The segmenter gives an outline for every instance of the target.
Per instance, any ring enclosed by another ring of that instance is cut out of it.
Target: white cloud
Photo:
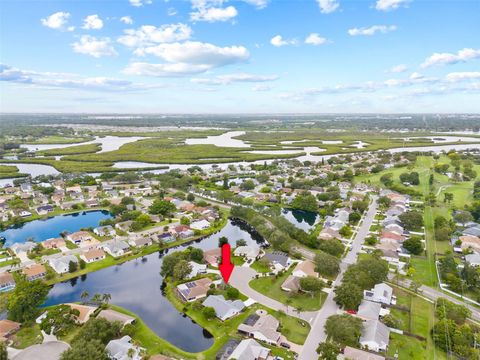
[[[167,15],[169,16],[173,16],[177,14],[177,12],[175,8],[171,7],[167,10]]]
[[[93,91],[105,91],[114,92],[137,91],[161,87],[164,87],[157,84],[155,85],[135,84],[130,81],[121,79],[102,77],[85,77],[74,74],[62,73],[40,72],[19,69],[6,65],[0,64],[0,81],[25,84],[37,87],[50,88],[56,88],[75,89]]]
[[[263,85],[259,84],[252,87],[252,91],[257,92],[259,92],[268,91],[272,89],[272,87],[268,85]]]
[[[129,16],[124,16],[120,18],[120,21],[125,24],[129,25],[133,24],[133,19]]]
[[[465,62],[471,60],[480,58],[480,49],[465,48],[458,51],[457,54],[451,53],[435,53],[426,59],[425,60],[421,67],[425,68],[430,67],[436,65],[447,65]]]
[[[446,80],[450,82],[458,82],[468,80],[480,79],[480,72],[453,72],[446,75]]]
[[[413,80],[417,80],[425,78],[424,77],[423,75],[417,72],[413,72],[409,77],[409,79]]]
[[[317,0],[319,6],[322,13],[327,14],[331,13],[335,11],[339,8],[339,4],[340,5],[338,0]]]
[[[317,33],[311,33],[306,37],[305,42],[306,44],[315,45],[320,45],[325,44],[329,41],[326,38],[322,37]]]
[[[256,7],[259,9],[265,8],[268,5],[269,1],[270,0],[243,0],[243,1]]]
[[[187,25],[180,23],[172,24],[162,25],[161,27],[157,27],[150,25],[144,25],[137,29],[128,29],[124,30],[125,35],[118,38],[118,42],[128,47],[143,47],[159,43],[163,43],[187,40],[191,37],[192,29]]]
[[[118,55],[118,54],[112,45],[110,38],[96,38],[92,36],[88,35],[84,35],[80,37],[80,41],[72,44],[73,50],[77,53],[85,54],[98,58],[105,56],[114,56]]]
[[[198,84],[217,85],[223,85],[230,84],[236,82],[267,82],[276,80],[279,78],[278,75],[258,75],[246,73],[240,73],[236,74],[232,74],[220,75],[213,78],[195,78],[191,79],[191,81]]]
[[[398,64],[400,65],[393,66],[390,70],[389,68],[388,72],[393,73],[400,73],[404,72],[408,69],[406,65],[402,64]]]
[[[394,25],[387,26],[385,25],[376,25],[366,28],[353,28],[348,30],[348,34],[352,36],[371,36],[377,33],[382,33],[384,34],[393,31],[394,31],[398,28]]]
[[[249,57],[249,52],[244,46],[219,47],[209,43],[195,42],[188,41],[183,43],[176,43],[160,44],[156,46],[149,47],[142,49],[144,54],[148,54],[155,55],[162,58],[167,62],[178,63],[201,64],[206,64],[212,67],[222,66],[247,60]]]
[[[136,7],[140,7],[144,5],[147,5],[152,4],[152,0],[129,0],[129,1],[131,5]]]
[[[211,69],[245,61],[249,58],[249,52],[245,47],[241,46],[220,47],[207,43],[187,41],[183,43],[166,43],[140,49],[137,49],[136,54],[141,55],[149,54],[158,56],[168,63],[155,64],[140,62],[130,64],[123,72],[129,74],[153,76],[179,76],[193,74],[199,74]]]
[[[161,77],[183,76],[196,74],[204,72],[210,69],[209,65],[198,64],[200,65],[192,64],[181,63],[177,63],[169,64],[171,63],[156,64],[141,62],[136,62],[128,65],[123,71],[123,73],[130,75]]]
[[[291,40],[283,39],[284,38],[280,35],[275,35],[270,41],[270,42],[273,46],[278,47],[289,45],[293,45],[297,44],[297,40],[295,39],[289,39]]]
[[[103,22],[101,18],[98,15],[94,14],[92,15],[90,15],[85,18],[84,21],[82,28],[85,29],[102,29],[103,27]]]
[[[41,24],[52,29],[59,30],[65,30],[65,27],[71,15],[67,12],[57,12],[45,18],[41,19]],[[68,27],[66,30],[69,31],[73,31],[75,27]]]
[[[192,21],[198,21],[215,22],[219,21],[224,22],[234,18],[239,14],[234,6],[229,6],[224,8],[218,7],[201,7],[197,9],[197,11],[190,13],[190,17]]]
[[[377,10],[384,11],[389,11],[397,9],[401,6],[406,6],[412,0],[377,0],[375,7]]]

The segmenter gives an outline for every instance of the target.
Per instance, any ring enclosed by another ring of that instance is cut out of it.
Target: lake
[[[313,229],[319,217],[317,213],[306,211],[295,209],[282,209],[282,215],[290,222],[298,228],[303,230],[308,233],[312,229]]]
[[[185,249],[189,245],[207,250],[217,247],[219,237],[226,236],[229,240],[231,245],[235,246],[236,239],[244,239],[249,244],[255,244],[262,245],[262,240],[249,233],[244,225],[229,219],[227,224],[221,231],[206,238],[187,245],[184,245],[123,263],[123,264],[103,269],[72,280],[54,285],[45,306],[68,302],[81,301],[80,294],[86,290],[91,296],[96,293],[109,293],[112,297],[111,303],[129,310],[136,314],[159,336],[185,351],[192,352],[200,352],[210,347],[213,343],[212,335],[177,310],[164,295],[162,289],[163,279],[160,274],[163,254]]]
[[[12,227],[0,233],[0,236],[4,236],[6,239],[6,246],[12,245],[13,243],[24,242],[28,239],[31,238],[38,242],[51,238],[58,237],[62,231],[74,232],[78,231],[82,228],[97,227],[101,220],[110,218],[112,217],[108,211],[89,211],[87,212],[82,212],[66,215],[61,215],[28,222],[18,227]]]

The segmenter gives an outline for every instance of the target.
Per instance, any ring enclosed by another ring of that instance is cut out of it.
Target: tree
[[[82,292],[80,297],[81,297],[83,303],[86,303],[86,301],[89,297],[89,295],[88,291],[84,291]]]
[[[308,192],[303,192],[295,197],[291,204],[292,207],[298,209],[306,211],[315,212],[318,210],[318,204],[316,199],[313,195]]]
[[[82,327],[79,332],[72,341],[72,345],[82,340],[90,341],[95,340],[99,340],[105,346],[110,341],[118,337],[121,333],[122,323],[118,321],[111,322],[103,318],[90,318]]]
[[[10,294],[7,304],[8,315],[8,319],[22,323],[34,320],[38,316],[39,312],[38,307],[45,302],[50,288],[41,280],[28,281],[23,279],[17,281],[16,286]]]
[[[189,251],[189,256],[190,260],[191,260],[198,263],[202,263],[203,261],[204,253],[202,249],[192,247],[188,249]]]
[[[212,307],[204,307],[202,311],[202,313],[207,320],[210,320],[215,318],[216,317],[216,313],[214,308]]]
[[[386,186],[388,187],[392,185],[393,185],[393,175],[392,173],[389,173],[385,174],[380,177],[380,181]]]
[[[242,246],[246,246],[247,244],[247,243],[244,239],[240,239],[236,241],[236,246],[238,247]]]
[[[317,353],[319,354],[319,359],[324,360],[337,360],[337,358],[340,353],[340,349],[338,345],[332,342],[323,342],[325,343],[320,343],[317,349]]]
[[[321,275],[330,276],[337,274],[340,270],[339,259],[334,256],[321,252],[323,253],[318,253],[315,257],[314,262],[316,267],[316,271]]]
[[[191,193],[189,193],[186,198],[188,202],[189,201],[190,202],[194,202],[195,198],[195,196]]]
[[[420,237],[416,236],[411,236],[411,237],[404,241],[403,246],[409,253],[416,255],[418,255],[422,253],[424,248],[421,240]]]
[[[79,262],[79,268],[81,269],[85,269],[86,267],[86,262],[82,259],[80,259]]]
[[[3,340],[1,343],[0,341],[0,360],[8,360],[8,354],[6,344]]]
[[[360,304],[363,298],[363,290],[357,285],[353,283],[348,282],[344,282],[335,289],[335,297],[334,299],[337,304],[348,310],[356,310]]]
[[[192,270],[192,266],[185,260],[181,260],[177,263],[176,263],[173,269],[173,278],[178,281],[179,280],[183,280],[190,274]]]
[[[460,223],[465,227],[466,224],[474,220],[474,219],[471,213],[467,211],[457,211],[453,217],[455,221],[455,222]]]
[[[407,230],[416,230],[422,227],[423,225],[423,217],[421,213],[417,211],[409,211],[399,215],[399,218],[402,222]]]
[[[108,304],[110,301],[112,297],[110,293],[104,293],[102,296],[102,302],[108,305]]]
[[[245,191],[251,190],[255,188],[255,183],[254,181],[249,179],[249,180],[244,181],[240,186],[241,189]]]
[[[325,327],[326,332],[328,337],[342,346],[350,346],[355,347],[358,345],[358,341],[361,334],[362,326],[362,320],[347,314],[341,315],[334,315],[329,317],[326,322]]]
[[[465,306],[453,303],[444,298],[438,298],[436,306],[436,315],[441,319],[446,319],[453,320],[456,324],[460,325],[464,324],[467,318],[471,316],[471,311]]]
[[[69,273],[75,273],[73,272],[77,271],[78,267],[77,263],[73,261],[70,261],[69,264],[68,269]]]
[[[349,214],[349,222],[352,224],[356,224],[360,221],[361,217],[361,214],[357,212],[353,212]]]
[[[228,287],[225,294],[226,294],[226,298],[229,300],[234,300],[239,299],[240,295],[240,294],[239,290],[235,288],[230,286],[231,287]]]
[[[173,276],[175,266],[179,261],[184,260],[185,255],[181,252],[175,252],[164,256],[161,268],[161,270],[160,274],[164,277]]]
[[[361,213],[362,213],[367,210],[367,209],[369,205],[369,201],[367,200],[356,200],[352,202],[352,209]]]
[[[221,238],[220,236],[218,243],[218,247],[222,248],[221,247],[225,244],[228,244],[228,238],[224,236],[222,236]]]
[[[385,196],[383,196],[379,198],[377,202],[381,207],[386,208],[390,207],[391,203],[391,199]]]
[[[60,360],[109,360],[110,358],[105,348],[105,345],[99,341],[95,339],[88,341],[82,339],[76,342],[72,347],[61,354]]]
[[[338,257],[343,254],[345,248],[343,244],[340,240],[336,239],[331,239],[333,240],[324,240],[319,242],[318,247],[320,249],[326,253],[334,256]]]
[[[452,202],[454,198],[454,194],[452,193],[445,192],[444,195],[444,202],[452,203],[450,202]]]
[[[313,298],[313,295],[318,293],[323,289],[325,285],[323,281],[315,277],[309,276],[305,277],[300,278],[300,286],[303,291],[311,293],[311,294]]]
[[[61,304],[51,309],[47,312],[47,316],[43,319],[40,326],[42,330],[48,334],[52,334],[58,336],[64,336],[75,326],[77,318],[80,314],[79,310],[73,309],[68,305]]]
[[[160,199],[156,199],[150,207],[148,211],[152,214],[162,215],[164,216],[170,214],[176,210],[176,208],[174,204],[168,201],[167,201]]]

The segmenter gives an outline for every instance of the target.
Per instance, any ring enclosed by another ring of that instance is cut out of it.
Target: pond
[[[298,228],[303,230],[308,233],[312,229],[313,229],[319,217],[317,213],[306,211],[295,209],[282,209],[282,215],[290,222]]]
[[[14,243],[23,242],[30,238],[38,242],[51,238],[58,237],[62,231],[74,232],[78,231],[82,228],[97,227],[101,220],[111,218],[110,212],[104,211],[89,211],[87,212],[82,212],[66,215],[61,215],[39,220],[28,222],[18,227],[12,227],[0,233],[0,236],[4,236],[6,239],[6,246],[10,246]]]
[[[240,139],[233,139],[233,137],[244,135],[246,133],[243,131],[230,131],[223,134],[215,136],[208,136],[205,138],[193,138],[185,140],[185,144],[190,145],[207,144],[214,145],[220,147],[230,147],[247,148],[251,146]]]
[[[72,280],[54,285],[45,306],[68,302],[81,301],[80,294],[86,290],[91,296],[96,293],[109,293],[112,297],[111,302],[136,314],[159,336],[176,346],[188,352],[200,352],[210,347],[214,340],[210,334],[183,314],[177,311],[164,295],[162,288],[163,279],[160,274],[163,254],[185,249],[189,245],[207,250],[217,247],[219,237],[226,236],[229,240],[231,245],[235,246],[236,240],[243,239],[249,244],[255,244],[262,245],[262,240],[249,233],[244,225],[233,220],[229,220],[227,224],[221,231],[206,238],[187,245],[183,245],[160,253],[156,253],[115,266],[103,269]]]
[[[40,164],[18,163],[0,163],[0,165],[16,166],[20,173],[28,174],[33,177],[36,177],[42,175],[57,175],[61,173],[52,166]]]

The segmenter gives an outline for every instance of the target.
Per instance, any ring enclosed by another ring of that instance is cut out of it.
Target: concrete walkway
[[[341,310],[334,300],[335,293],[332,291],[328,296],[323,306],[317,313],[316,317],[313,322],[311,330],[309,334],[298,359],[301,360],[308,360],[317,359],[318,355],[316,352],[318,345],[326,340],[326,334],[324,328],[327,319],[331,316],[336,314]],[[369,232],[370,227],[373,222],[377,209],[377,197],[373,197],[373,200],[353,241],[351,250],[343,260],[340,267],[340,272],[335,281],[334,285],[340,284],[345,271],[350,264],[354,264],[357,260],[358,255],[363,243]]]

